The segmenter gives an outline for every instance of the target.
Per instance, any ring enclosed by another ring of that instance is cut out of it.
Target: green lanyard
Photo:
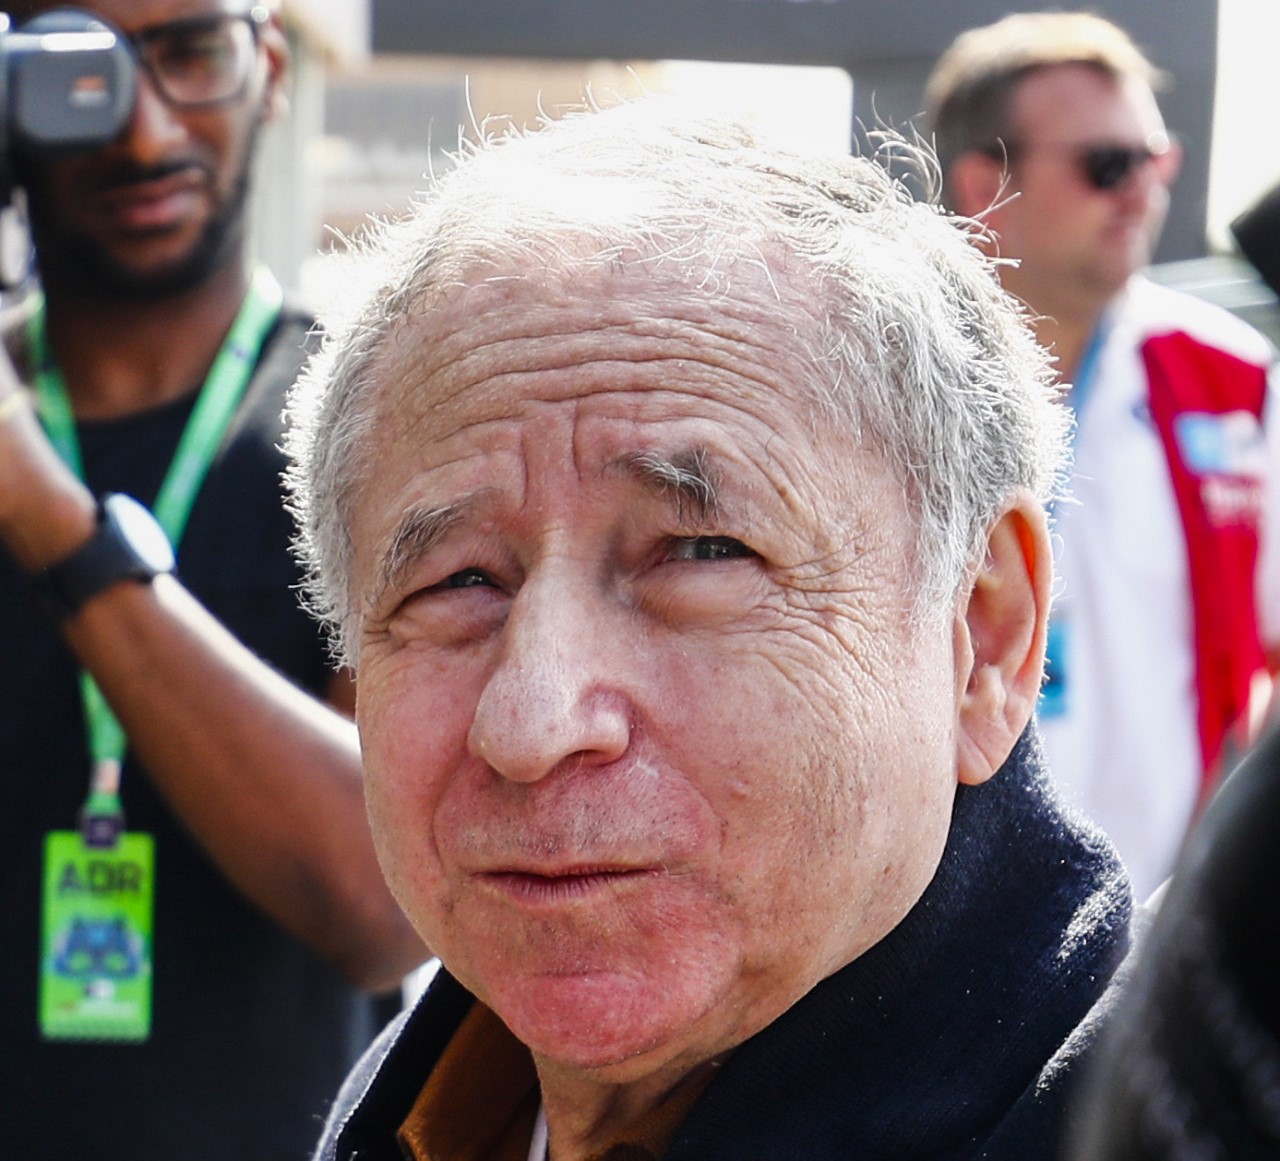
[[[154,506],[154,515],[176,549],[197,495],[247,387],[267,335],[279,317],[283,294],[278,282],[264,266],[256,268],[247,295],[203,385],[163,481]],[[80,683],[93,768],[86,814],[120,816],[120,772],[127,744],[124,731],[92,677],[82,670]],[[29,338],[36,370],[34,388],[40,417],[55,448],[68,465],[83,479],[84,469],[70,397],[61,374],[51,358],[47,342],[45,313],[42,304],[30,321]]]

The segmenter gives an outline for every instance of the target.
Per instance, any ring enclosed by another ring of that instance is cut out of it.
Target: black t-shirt
[[[152,1037],[142,1045],[52,1043],[41,1040],[37,1020],[39,901],[43,835],[72,826],[87,789],[88,761],[76,666],[56,629],[39,611],[16,564],[0,549],[0,888],[0,1160],[16,1161],[296,1161],[308,1155],[329,1102],[349,1066],[376,1030],[375,1005],[241,896],[189,837],[133,761],[126,764],[122,794],[128,827],[156,836],[156,894]],[[180,578],[228,628],[272,665],[308,690],[320,691],[329,675],[321,632],[297,604],[298,571],[287,549],[292,529],[279,486],[282,397],[301,364],[309,320],[290,313],[273,334],[227,438],[198,497],[178,551]],[[151,504],[195,400],[190,397],[135,416],[79,426],[87,480],[96,492],[125,491]]]

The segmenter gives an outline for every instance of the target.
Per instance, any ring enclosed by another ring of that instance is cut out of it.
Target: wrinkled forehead
[[[531,529],[558,525],[569,511],[588,524],[607,525],[640,496],[735,512],[741,522],[785,526],[797,554],[832,552],[874,517],[866,499],[871,482],[880,487],[890,472],[877,447],[864,447],[847,425],[824,421],[819,363],[814,356],[812,303],[765,268],[744,271],[713,289],[627,267],[607,266],[563,278],[538,274],[462,282],[415,305],[388,335],[367,379],[373,399],[346,505],[357,575],[368,578],[424,512],[431,528],[466,513]]]
[[[688,267],[660,261],[602,261],[564,269],[506,270],[488,268],[423,295],[391,327],[370,369],[374,417],[400,426],[424,420],[448,429],[460,414],[508,399],[515,402],[527,391],[545,392],[558,376],[573,380],[566,390],[579,393],[616,392],[630,382],[658,384],[672,396],[686,391],[700,397],[714,390],[770,396],[775,406],[809,414],[827,390],[819,351],[822,327],[816,296],[782,265],[760,257],[753,261],[738,258],[713,271],[691,279]]]

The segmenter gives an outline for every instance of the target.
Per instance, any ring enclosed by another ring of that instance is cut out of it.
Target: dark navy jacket
[[[1047,1161],[1057,1155],[1077,1074],[1109,998],[1109,984],[1129,948],[1130,891],[1110,844],[1086,823],[1064,815],[1049,788],[1034,730],[1029,729],[1002,770],[984,786],[959,789],[948,844],[934,881],[908,917],[879,944],[813,989],[783,1016],[736,1049],[698,1100],[661,1161],[978,1161]],[[316,1161],[402,1161],[394,1137],[428,1073],[474,999],[442,970],[415,1009],[391,1028],[351,1074],[326,1128]]]

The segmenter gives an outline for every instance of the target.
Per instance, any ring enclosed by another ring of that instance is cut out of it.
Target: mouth
[[[633,886],[660,873],[657,867],[586,865],[548,872],[538,872],[521,869],[506,869],[484,872],[476,876],[479,881],[507,898],[527,906],[551,905],[587,899],[602,892],[612,892]]]
[[[167,170],[162,173],[120,177],[104,185],[100,191],[101,203],[110,217],[125,231],[154,232],[172,229],[186,221],[199,206],[204,186],[203,172],[196,166],[183,166]]]

